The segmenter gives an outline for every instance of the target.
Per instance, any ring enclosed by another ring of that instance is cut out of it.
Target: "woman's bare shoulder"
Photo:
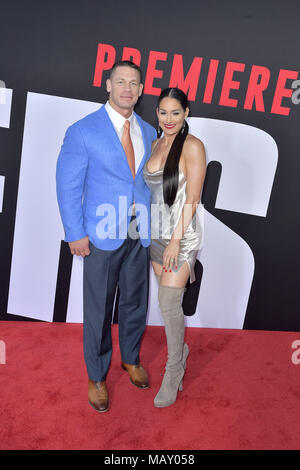
[[[204,145],[202,141],[198,138],[191,134],[188,134],[185,141],[185,147],[187,147],[189,149],[199,150],[203,150],[204,149]]]
[[[183,155],[186,162],[201,158],[204,162],[205,158],[205,148],[203,142],[198,138],[191,134],[188,134],[185,141],[183,149]]]

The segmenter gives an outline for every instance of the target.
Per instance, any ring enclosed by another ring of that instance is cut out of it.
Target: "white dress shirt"
[[[133,112],[128,119],[130,122],[130,134],[134,150],[135,160],[135,168],[136,174],[144,154],[144,146],[141,129],[136,118]],[[113,124],[117,134],[121,142],[124,126],[123,128],[124,124],[127,119],[125,118],[113,108],[109,103],[108,100],[105,105],[105,108]]]

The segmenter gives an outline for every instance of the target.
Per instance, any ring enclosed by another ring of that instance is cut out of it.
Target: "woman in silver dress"
[[[200,202],[202,189],[206,172],[206,162],[204,146],[200,140],[188,132],[189,128],[185,119],[189,113],[187,97],[179,88],[169,88],[162,91],[158,101],[157,114],[159,125],[159,134],[164,133],[153,144],[151,157],[143,168],[145,182],[151,190],[151,236],[150,257],[154,271],[159,283],[158,295],[160,308],[164,320],[168,351],[168,356],[163,379],[160,389],[154,400],[154,406],[159,407],[167,407],[176,401],[178,390],[182,390],[182,382],[185,371],[186,361],[189,351],[188,345],[184,341],[184,315],[181,304],[185,286],[189,277],[191,282],[195,281],[194,268],[198,250],[202,240],[202,228],[197,217],[197,207]]]

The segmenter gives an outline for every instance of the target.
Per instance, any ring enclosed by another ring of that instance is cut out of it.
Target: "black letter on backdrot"
[[[201,201],[204,205],[206,210],[216,217],[219,221],[215,208],[215,205],[222,172],[222,166],[220,162],[212,161],[207,166],[207,171],[203,187]],[[197,258],[194,269],[196,279],[191,285],[189,279],[186,286],[186,290],[183,297],[182,306],[185,316],[192,316],[195,314],[203,275],[203,268],[202,264]]]
[[[71,254],[69,246],[67,242],[61,241],[60,255],[58,269],[54,307],[53,318],[53,322],[66,322],[67,314],[69,293],[71,278],[73,258]]]

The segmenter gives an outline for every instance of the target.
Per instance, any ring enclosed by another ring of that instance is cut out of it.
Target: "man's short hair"
[[[111,78],[114,71],[117,67],[127,66],[132,68],[138,71],[140,75],[140,81],[142,84],[142,72],[140,67],[133,62],[128,60],[121,60],[116,62],[115,62],[113,66],[110,71],[110,77],[108,78]]]

